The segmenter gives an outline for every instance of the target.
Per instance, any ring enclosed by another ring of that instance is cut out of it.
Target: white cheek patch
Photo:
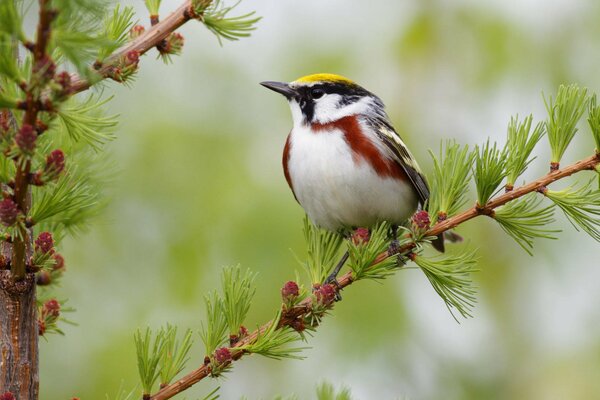
[[[314,119],[315,121],[323,124],[335,121],[350,115],[365,114],[372,105],[372,99],[366,96],[355,102],[337,108],[341,100],[341,96],[337,94],[328,94],[316,101],[314,113]]]
[[[304,117],[302,113],[301,109],[297,101],[293,99],[289,101],[289,104],[291,111],[293,122],[294,127],[298,127],[303,125]]]

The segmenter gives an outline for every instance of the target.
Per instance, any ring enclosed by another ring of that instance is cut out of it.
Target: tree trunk
[[[39,389],[38,362],[38,333],[35,274],[27,273],[25,279],[20,281],[14,281],[9,270],[1,270],[0,275],[0,329],[1,351],[0,378],[0,394],[11,392],[17,400],[37,400]],[[5,257],[9,246],[5,244],[2,252]]]

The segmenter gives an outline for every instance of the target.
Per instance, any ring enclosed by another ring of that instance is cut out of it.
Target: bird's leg
[[[399,249],[399,242],[397,238],[398,232],[398,225],[392,223],[391,228],[391,232],[392,240],[388,249],[388,254],[392,255],[397,253]]]
[[[337,285],[337,276],[339,272],[349,257],[349,255],[348,251],[346,251],[334,269],[324,282],[326,284],[332,284]]]

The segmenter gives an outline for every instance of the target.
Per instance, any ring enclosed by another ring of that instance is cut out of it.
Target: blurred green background
[[[221,267],[238,263],[259,272],[258,290],[247,325],[252,327],[271,318],[279,304],[279,288],[300,269],[292,252],[303,255],[302,212],[288,189],[280,167],[281,151],[292,121],[285,101],[257,84],[264,80],[290,80],[312,72],[336,72],[352,78],[383,98],[395,126],[427,171],[432,167],[427,149],[438,150],[441,139],[450,138],[473,145],[489,137],[503,141],[510,115],[533,113],[538,120],[545,117],[541,93],[553,94],[560,83],[576,82],[598,92],[600,85],[600,3],[594,0],[520,1],[429,0],[360,2],[339,0],[245,0],[239,10],[255,10],[263,17],[251,38],[219,47],[215,38],[199,24],[189,23],[181,31],[187,39],[183,54],[166,67],[151,53],[143,58],[140,72],[132,89],[110,84],[105,94],[117,93],[109,109],[122,117],[117,140],[110,146],[116,174],[109,188],[110,204],[88,233],[63,244],[68,271],[57,294],[78,310],[68,317],[80,325],[64,327],[67,336],[41,341],[41,399],[99,399],[138,382],[132,334],[139,327],[158,327],[168,322],[197,331],[204,314],[203,295],[218,285]],[[366,282],[344,290],[344,299],[310,341],[305,361],[275,361],[252,356],[236,364],[234,371],[218,382],[206,380],[180,398],[196,399],[219,383],[223,399],[270,399],[279,394],[312,398],[316,384],[323,380],[350,387],[355,399],[600,399],[600,306],[598,244],[583,234],[576,233],[560,215],[564,231],[557,242],[538,242],[532,259],[490,221],[473,221],[458,230],[471,246],[479,247],[481,271],[474,277],[480,289],[473,319],[455,322],[419,270],[402,271],[382,284]],[[565,163],[589,155],[593,145],[585,127],[565,158]],[[536,150],[539,160],[524,176],[534,177],[547,169],[548,145],[543,139]],[[203,355],[198,334],[190,367],[201,363]],[[124,2],[135,6],[143,22],[147,16],[141,0]],[[163,1],[165,13],[177,7],[179,0]]]

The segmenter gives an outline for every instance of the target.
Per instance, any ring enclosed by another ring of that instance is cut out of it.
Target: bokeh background
[[[510,115],[534,113],[536,120],[546,117],[541,93],[553,94],[560,83],[576,82],[597,92],[600,87],[600,3],[594,0],[478,0],[347,1],[343,0],[245,0],[239,11],[255,11],[263,17],[251,38],[221,46],[201,24],[188,23],[181,31],[187,39],[183,54],[166,67],[152,53],[144,57],[138,78],[132,89],[110,84],[104,94],[115,94],[109,112],[121,114],[117,140],[111,146],[114,176],[107,190],[111,202],[87,233],[65,242],[62,250],[69,268],[58,294],[78,310],[69,316],[78,326],[64,326],[66,337],[55,336],[41,342],[41,399],[102,399],[138,382],[132,335],[138,327],[159,327],[167,322],[198,331],[204,315],[203,295],[218,286],[221,267],[239,263],[259,273],[257,294],[247,324],[250,328],[271,318],[279,304],[279,288],[301,270],[293,254],[303,255],[302,212],[289,191],[280,168],[282,147],[292,122],[285,101],[257,84],[263,80],[291,80],[312,72],[335,72],[351,77],[384,99],[393,122],[426,171],[432,167],[427,149],[437,150],[446,137],[473,145],[489,137],[503,141]],[[560,215],[558,225],[565,229],[557,241],[538,242],[531,258],[488,220],[473,220],[459,229],[469,246],[478,246],[481,270],[474,278],[480,290],[473,318],[456,323],[419,270],[402,271],[382,284],[367,282],[346,289],[343,300],[310,341],[305,361],[276,361],[255,357],[245,359],[223,380],[203,382],[180,398],[195,399],[220,384],[222,399],[270,399],[279,394],[314,399],[314,388],[321,380],[349,387],[356,399],[600,399],[600,271],[598,260],[599,244],[577,232]],[[589,155],[594,145],[584,125],[564,160],[568,162]],[[548,146],[544,139],[535,151],[539,158],[524,178],[544,173],[547,168]],[[189,367],[199,364],[204,356],[198,334]],[[141,0],[121,2],[134,5],[145,23],[146,13]],[[164,13],[177,7],[179,0],[163,0]]]

